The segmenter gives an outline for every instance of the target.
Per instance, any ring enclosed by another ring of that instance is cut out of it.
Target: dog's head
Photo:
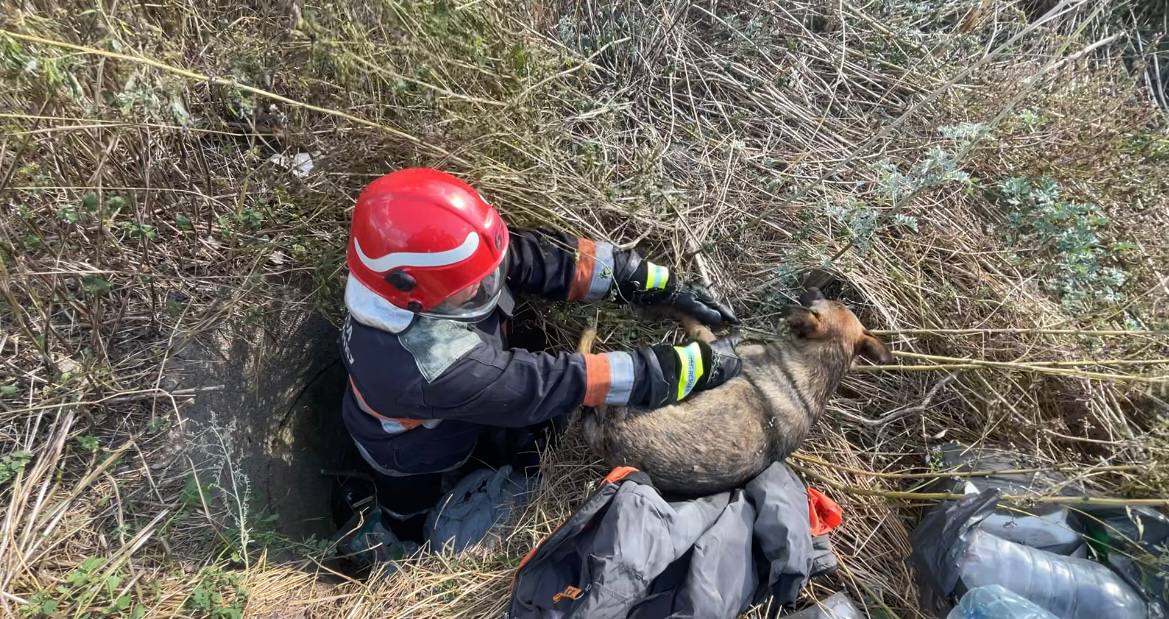
[[[841,303],[825,298],[817,288],[810,288],[799,297],[799,306],[793,306],[787,318],[787,323],[793,335],[797,338],[812,341],[824,341],[835,340],[843,342],[847,349],[852,351],[853,356],[863,356],[873,362],[883,364],[892,364],[894,359],[888,348],[879,340],[870,334],[851,311]]]

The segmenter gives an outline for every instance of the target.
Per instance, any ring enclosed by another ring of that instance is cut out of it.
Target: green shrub
[[[1048,291],[1056,294],[1067,308],[1074,311],[1087,310],[1104,305],[1116,305],[1124,300],[1123,287],[1129,276],[1123,268],[1107,264],[1113,259],[1100,235],[1109,220],[1096,204],[1072,202],[1062,198],[1056,181],[1049,177],[1038,178],[1010,177],[998,184],[1004,201],[1008,208],[1008,222],[1017,245],[1027,245],[1044,259],[1039,270],[1051,277],[1044,283]]]

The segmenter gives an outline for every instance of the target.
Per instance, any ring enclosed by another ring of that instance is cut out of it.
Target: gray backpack
[[[523,559],[516,573],[507,618],[734,617],[771,593],[782,604],[790,606],[809,577],[835,569],[835,562],[826,534],[812,540],[808,494],[802,482],[782,463],[775,463],[743,488],[696,499],[669,502],[659,494],[646,474],[628,467],[615,468],[582,506],[565,522]]]

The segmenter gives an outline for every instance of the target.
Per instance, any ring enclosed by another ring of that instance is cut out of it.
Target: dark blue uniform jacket
[[[569,352],[547,353],[508,348],[505,326],[515,302],[510,293],[532,293],[555,299],[595,300],[608,296],[612,283],[612,245],[543,232],[512,231],[507,257],[507,286],[498,308],[477,324],[417,317],[396,333],[355,308],[362,304],[351,301],[352,277],[345,292],[350,311],[342,331],[342,356],[351,380],[343,401],[343,419],[364,458],[382,475],[401,476],[440,472],[457,468],[469,457],[485,427],[527,427],[566,413],[584,404],[637,405],[665,386],[656,360],[649,351],[585,355]]]

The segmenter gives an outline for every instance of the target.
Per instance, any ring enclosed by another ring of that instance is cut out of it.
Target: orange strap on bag
[[[806,488],[808,497],[810,528],[811,535],[814,537],[826,534],[840,526],[843,520],[843,509],[834,501],[815,488],[810,486]]]
[[[638,468],[627,466],[618,466],[611,470],[603,479],[603,483],[612,484],[616,484],[632,474],[638,472]],[[564,523],[562,522],[547,536],[536,543],[525,555],[521,560],[516,569],[516,573],[513,577],[513,586],[519,572],[535,555],[543,542],[560,528]],[[570,599],[576,599],[575,596]]]

